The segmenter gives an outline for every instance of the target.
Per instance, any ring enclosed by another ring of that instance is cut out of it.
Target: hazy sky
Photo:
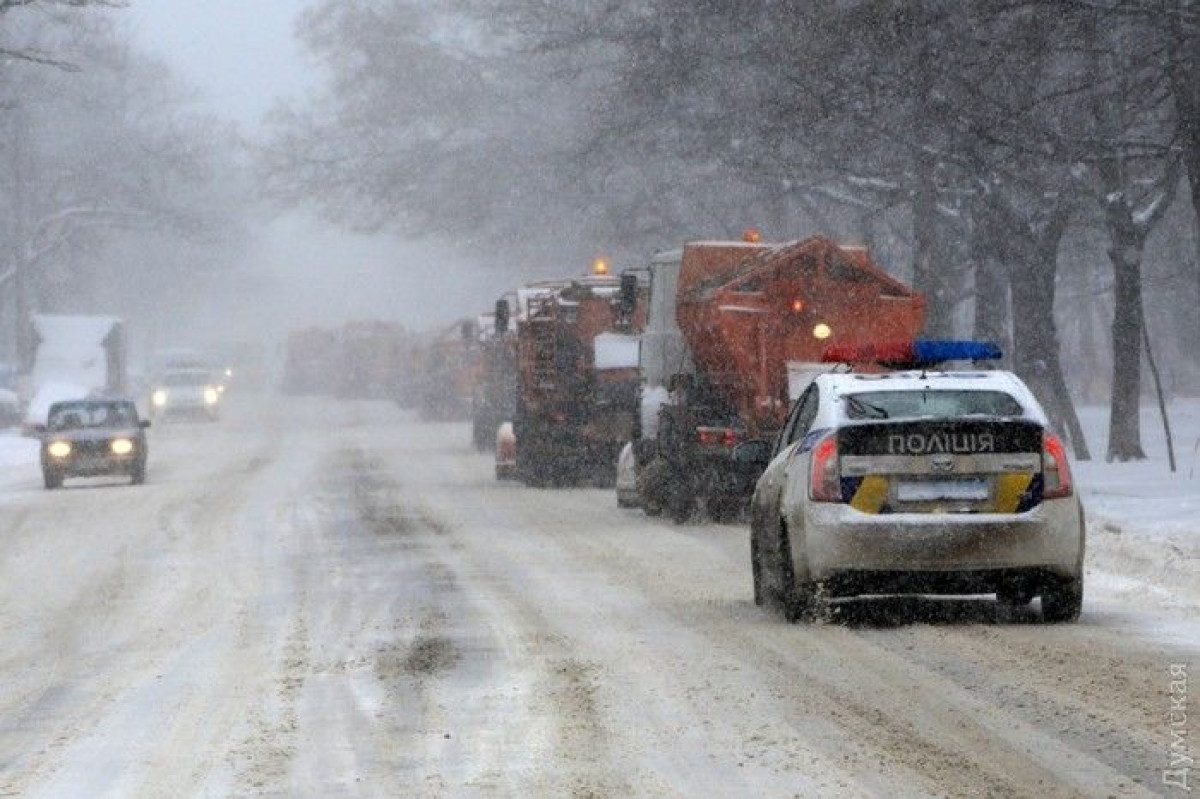
[[[134,0],[128,9],[116,13],[128,19],[144,46],[164,57],[203,92],[212,106],[252,128],[278,96],[299,95],[314,79],[292,34],[297,15],[310,3],[305,0]]]
[[[221,322],[251,319],[268,324],[274,335],[305,324],[331,325],[352,319],[375,318],[393,319],[419,329],[443,324],[460,315],[484,309],[506,287],[496,274],[481,276],[445,249],[426,244],[399,242],[387,236],[361,236],[330,229],[304,214],[288,214],[263,231],[252,258],[253,268],[275,278],[276,288],[269,297],[255,297],[248,303],[222,309],[222,301],[207,302],[208,328],[219,327]],[[262,116],[283,96],[299,97],[318,80],[294,38],[294,21],[310,0],[133,0],[129,8],[119,12],[135,31],[143,48],[160,56],[202,93],[206,107],[237,120],[248,134],[256,134]]]

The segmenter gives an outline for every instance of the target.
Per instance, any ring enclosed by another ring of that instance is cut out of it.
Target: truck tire
[[[1060,579],[1044,588],[1041,595],[1042,618],[1045,623],[1067,623],[1076,621],[1081,615],[1083,595],[1083,582],[1082,577]]]
[[[695,506],[695,499],[684,480],[673,479],[668,488],[668,507],[672,520],[677,524],[681,525],[686,523],[691,519]]]
[[[664,511],[667,504],[666,489],[669,483],[670,467],[662,457],[656,455],[642,468],[638,468],[636,483],[641,505],[645,513],[649,516],[660,516]]]
[[[741,497],[734,495],[714,495],[707,499],[706,504],[709,517],[716,523],[731,523],[737,521],[741,513],[742,505]]]

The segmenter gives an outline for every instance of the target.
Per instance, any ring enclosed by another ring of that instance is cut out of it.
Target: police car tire
[[[44,485],[47,490],[54,490],[62,487],[64,480],[64,478],[62,474],[46,470],[44,473]]]
[[[1063,579],[1045,588],[1041,595],[1042,616],[1043,622],[1054,623],[1067,623],[1076,621],[1081,614],[1083,595],[1083,582],[1081,577]]]
[[[753,586],[753,594],[754,604],[760,607],[765,604],[765,593],[762,578],[762,567],[761,556],[757,533],[752,530],[750,537],[750,552]]]
[[[778,588],[776,599],[786,621],[790,623],[800,622],[810,614],[814,592],[811,587],[797,585],[786,525],[781,522],[779,526],[779,534],[777,539],[778,551]]]

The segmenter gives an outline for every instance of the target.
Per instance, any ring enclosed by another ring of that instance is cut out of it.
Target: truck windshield
[[[1017,400],[1005,392],[972,390],[925,390],[921,391],[888,391],[855,393],[843,397],[846,415],[850,419],[897,419],[930,417],[941,418],[971,416],[1016,417],[1024,415],[1024,409]]]

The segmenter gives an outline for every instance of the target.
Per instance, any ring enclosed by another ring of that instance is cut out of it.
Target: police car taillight
[[[1071,496],[1073,490],[1072,479],[1065,448],[1061,440],[1052,434],[1046,433],[1044,437],[1043,462],[1043,482],[1044,486],[1043,495],[1044,499],[1057,499]]]
[[[820,502],[842,502],[842,494],[837,449],[836,434],[831,434],[817,443],[813,449],[811,459],[809,500]]]

